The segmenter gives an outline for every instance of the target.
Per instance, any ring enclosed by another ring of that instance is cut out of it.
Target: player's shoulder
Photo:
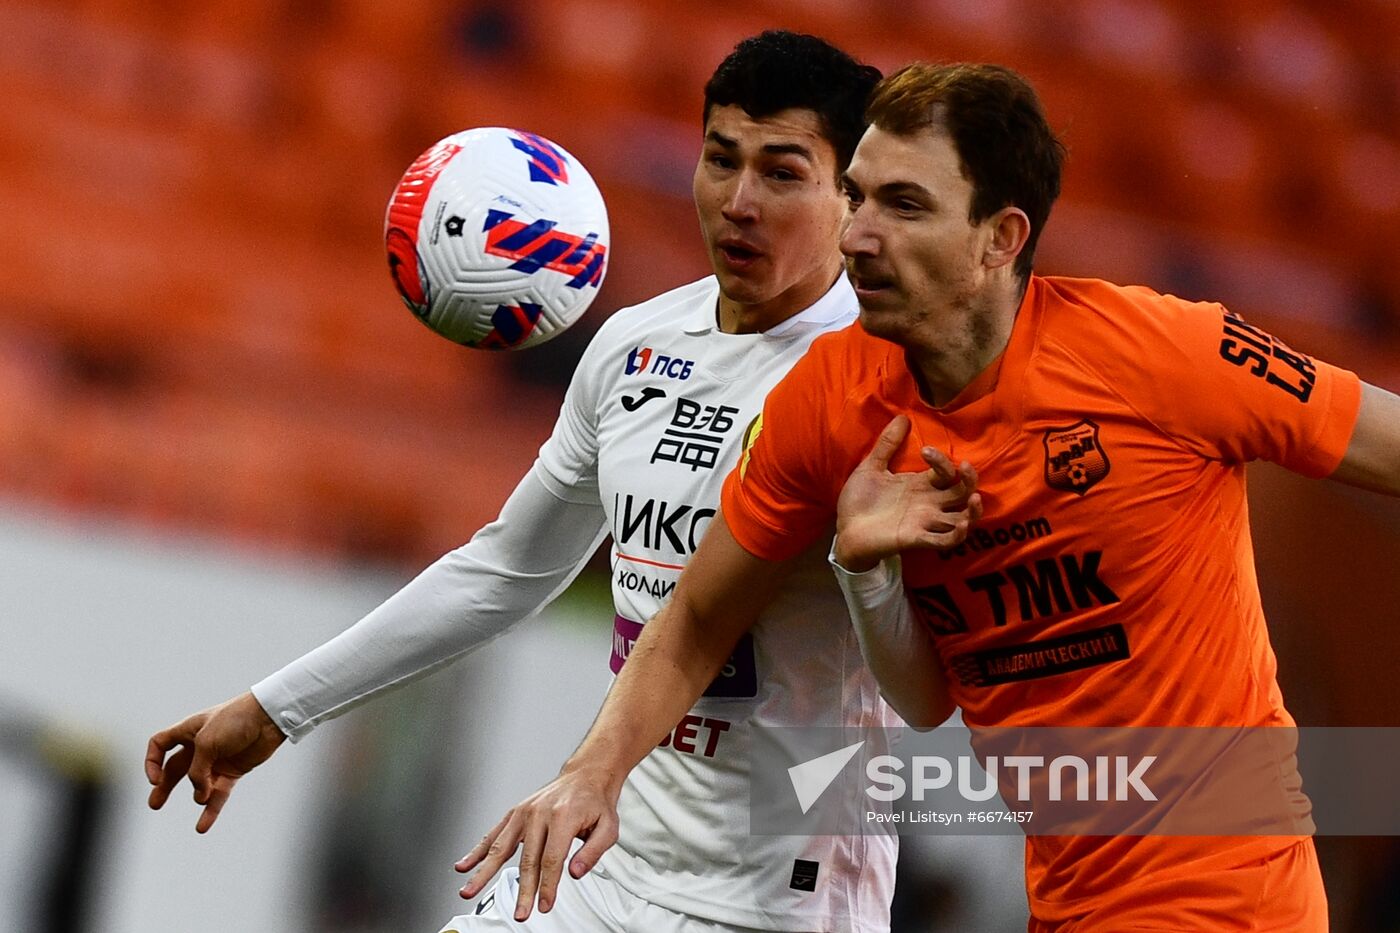
[[[1043,342],[1048,345],[1062,347],[1085,359],[1132,359],[1164,349],[1164,345],[1175,343],[1201,328],[1219,328],[1226,311],[1219,303],[1191,301],[1141,285],[1121,285],[1098,279],[1047,276],[1035,278],[1044,315]]]
[[[1043,291],[1047,310],[1051,313],[1069,311],[1073,314],[1104,319],[1120,326],[1152,329],[1180,318],[1203,314],[1218,317],[1222,310],[1221,305],[1205,301],[1193,301],[1137,284],[1118,284],[1100,279],[1073,279],[1067,276],[1036,276],[1036,283]],[[1092,333],[1084,333],[1084,338],[1093,339]]]
[[[856,321],[842,328],[823,334],[814,340],[804,355],[788,373],[769,396],[770,407],[776,411],[800,409],[817,414],[823,431],[832,432],[845,420],[852,403],[879,396],[889,367],[890,352],[894,345],[870,336]]]
[[[798,366],[810,376],[821,376],[832,389],[841,386],[853,387],[877,377],[889,355],[891,344],[869,335],[857,320],[818,336],[813,342]]]
[[[631,361],[653,344],[661,343],[678,334],[706,308],[712,308],[719,292],[713,275],[660,294],[646,301],[619,309],[604,320],[592,337],[571,377],[571,386],[602,399],[622,375],[630,371]]]
[[[654,339],[672,332],[680,333],[688,323],[691,316],[713,310],[719,292],[717,280],[711,275],[667,291],[642,302],[618,309],[604,321],[594,336],[593,343],[603,347],[625,347],[646,339]]]

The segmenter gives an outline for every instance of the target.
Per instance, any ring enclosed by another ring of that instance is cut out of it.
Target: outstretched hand
[[[923,447],[920,454],[929,469],[915,473],[891,473],[889,462],[908,436],[910,421],[900,414],[885,427],[869,454],[848,478],[838,500],[835,557],[840,566],[857,573],[871,569],[884,558],[911,549],[949,549],[963,542],[972,523],[982,518],[982,499],[976,491],[977,473],[968,461],[956,467],[942,452],[932,447]]]
[[[503,818],[455,867],[458,872],[476,871],[459,892],[464,899],[478,895],[507,861],[523,846],[519,866],[519,888],[514,917],[517,922],[528,918],[534,906],[537,892],[540,912],[548,912],[554,904],[565,860],[569,860],[569,874],[576,879],[589,872],[602,854],[618,839],[617,790],[608,790],[609,784],[586,773],[567,771],[508,812]],[[570,859],[569,852],[575,837],[586,842]]]
[[[271,756],[286,738],[251,693],[245,693],[209,709],[199,712],[152,736],[148,743],[145,765],[147,779],[153,787],[148,802],[151,809],[161,809],[181,779],[187,776],[194,789],[194,802],[204,808],[197,822],[196,831],[203,834],[211,828],[228,799],[237,780]]]

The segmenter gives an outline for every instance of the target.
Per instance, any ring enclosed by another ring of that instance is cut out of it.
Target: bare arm
[[[697,701],[718,674],[743,634],[749,631],[778,588],[786,570],[750,554],[734,538],[722,514],[718,514],[677,584],[673,597],[643,631],[585,740],[564,769],[596,768],[608,775],[609,789],[619,792],[627,773],[653,749]]]
[[[475,897],[522,843],[516,920],[528,918],[538,890],[540,911],[547,912],[553,905],[565,858],[574,837],[587,840],[568,865],[571,876],[582,877],[617,838],[617,801],[627,774],[665,737],[714,679],[742,635],[750,629],[786,574],[784,568],[751,555],[735,540],[722,514],[716,516],[681,576],[670,602],[646,625],[582,744],[564,765],[558,778],[512,809],[457,865],[459,872],[477,869],[462,890],[463,897]]]
[[[1359,414],[1348,448],[1340,464],[1330,478],[1356,487],[1400,497],[1400,396],[1363,382]]]

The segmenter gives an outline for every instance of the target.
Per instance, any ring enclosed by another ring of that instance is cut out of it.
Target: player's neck
[[[919,384],[920,392],[925,401],[938,409],[949,405],[984,372],[995,369],[1008,346],[1023,294],[1019,284],[1014,292],[999,290],[951,315],[940,333],[923,335],[905,346],[907,364]],[[988,392],[995,388],[995,380],[985,380],[978,389]]]
[[[844,275],[844,264],[837,262],[826,274],[811,276],[767,301],[755,303],[742,303],[720,293],[716,311],[718,328],[722,332],[732,334],[762,333],[802,312],[820,300],[831,288],[839,276]]]

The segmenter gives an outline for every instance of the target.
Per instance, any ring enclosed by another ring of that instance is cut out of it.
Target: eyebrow
[[[923,186],[911,181],[894,181],[884,183],[876,188],[874,192],[869,192],[879,197],[888,198],[896,197],[900,195],[916,195],[931,201],[935,200],[933,193]],[[863,190],[859,184],[847,173],[841,173],[840,182],[843,188],[852,188],[856,190]]]
[[[814,155],[809,147],[797,143],[767,143],[760,148],[763,153],[776,155],[789,154],[798,156],[808,161],[814,161]],[[730,138],[714,130],[710,130],[706,135],[706,140],[726,149],[736,149],[740,147],[738,141]]]

